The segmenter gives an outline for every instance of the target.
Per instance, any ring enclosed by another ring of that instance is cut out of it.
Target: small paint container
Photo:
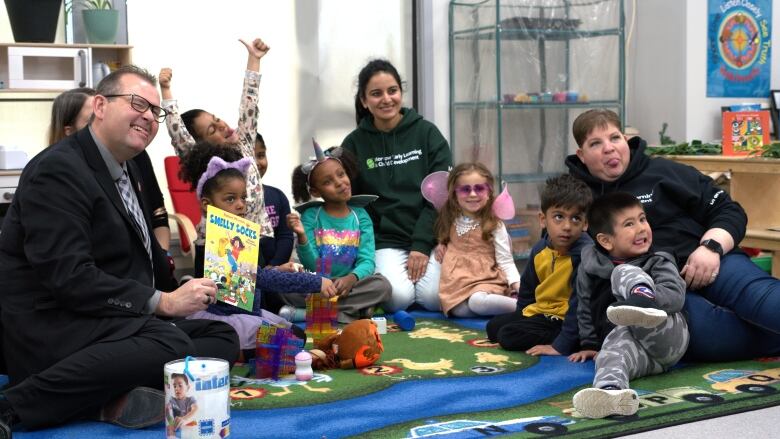
[[[386,334],[387,332],[387,321],[385,317],[372,317],[371,320],[375,323],[377,327],[377,331],[380,335],[382,334]]]

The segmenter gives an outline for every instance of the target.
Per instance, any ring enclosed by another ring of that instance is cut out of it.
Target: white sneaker
[[[635,414],[638,410],[639,404],[637,393],[631,389],[609,390],[594,388],[586,388],[576,393],[573,398],[573,403],[574,407],[578,413],[587,418],[603,418],[612,415],[620,415],[627,416]]]
[[[607,316],[608,320],[616,325],[629,326],[636,326],[646,328],[653,328],[665,322],[668,315],[665,311],[654,308],[646,308],[627,305],[621,305],[617,306],[609,306],[607,310]]]

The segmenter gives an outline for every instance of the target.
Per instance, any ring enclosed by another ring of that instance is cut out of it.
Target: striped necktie
[[[120,195],[128,213],[133,220],[137,229],[141,234],[145,248],[151,260],[151,250],[149,232],[142,212],[135,194],[131,186],[127,172],[123,169],[123,174],[117,181],[117,185]]]

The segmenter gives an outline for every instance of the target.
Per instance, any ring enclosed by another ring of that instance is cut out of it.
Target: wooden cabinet
[[[669,159],[692,166],[705,173],[718,172],[730,172],[731,176],[729,193],[745,210],[748,216],[748,226],[745,238],[738,245],[764,249],[773,253],[772,264],[772,275],[780,278],[780,159],[772,159],[749,157],[695,156],[668,156]]]

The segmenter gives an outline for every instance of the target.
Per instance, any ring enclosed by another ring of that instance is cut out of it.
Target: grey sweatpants
[[[347,323],[360,318],[370,317],[369,312],[369,308],[375,307],[380,303],[390,299],[392,292],[392,286],[388,280],[380,274],[374,274],[365,277],[354,284],[352,289],[346,297],[340,297],[338,301],[338,319],[339,323]],[[288,304],[300,308],[305,308],[305,295],[295,294],[285,294],[280,296],[283,301]]]
[[[689,338],[687,323],[681,311],[684,301],[684,292],[655,286],[652,277],[638,267],[625,264],[616,267],[612,274],[611,282],[613,295],[620,301],[628,297],[631,287],[641,283],[651,286],[655,290],[657,307],[669,313],[666,321],[654,328],[645,328],[630,326],[617,326],[607,335],[595,360],[596,370],[593,387],[600,388],[611,385],[623,389],[629,388],[629,380],[640,377],[664,372],[679,361],[687,349]]]

